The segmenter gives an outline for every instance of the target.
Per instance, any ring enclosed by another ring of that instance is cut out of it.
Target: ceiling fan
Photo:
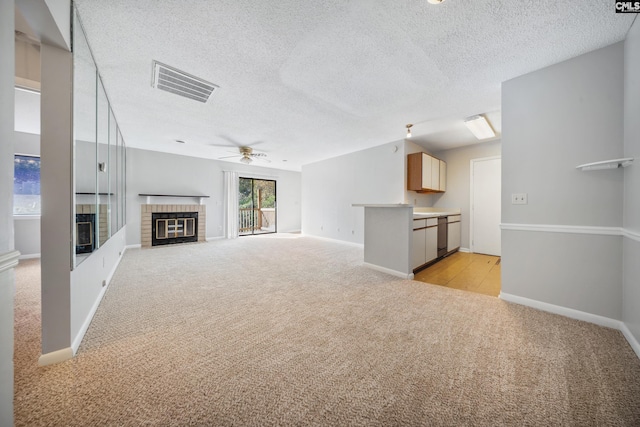
[[[219,160],[236,157],[240,157],[240,162],[245,163],[243,164],[248,164],[252,163],[253,159],[258,159],[262,161],[270,163],[270,161],[264,158],[267,155],[264,153],[254,153],[253,148],[246,146],[239,146],[239,154],[231,156],[218,157]]]
[[[254,153],[252,147],[259,144],[264,143],[264,141],[257,141],[250,144],[242,144],[229,137],[225,135],[217,135],[221,138],[234,145],[209,144],[209,145],[219,147],[237,147],[239,151],[239,154],[232,156],[219,157],[218,160],[236,157],[240,157],[240,162],[247,164],[251,164],[254,158],[255,158],[265,162],[270,163],[270,161],[262,157],[266,157],[266,153]]]

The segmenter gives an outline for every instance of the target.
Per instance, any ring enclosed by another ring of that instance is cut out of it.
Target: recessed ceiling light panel
[[[181,96],[201,102],[206,103],[214,91],[220,87],[204,80],[191,75],[185,72],[161,63],[157,61],[153,61],[153,75],[152,86],[159,89]]]
[[[480,115],[476,115],[465,119],[464,123],[467,127],[474,135],[477,139],[482,140],[495,137],[496,136],[495,132],[489,123],[484,116]]]

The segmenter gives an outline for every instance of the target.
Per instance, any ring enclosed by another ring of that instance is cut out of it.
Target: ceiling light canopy
[[[429,3],[434,4],[439,4],[443,2],[445,0],[427,0]]]
[[[492,138],[496,136],[495,132],[489,123],[483,115],[478,115],[467,118],[464,122],[467,127],[474,135],[477,139],[482,140]]]
[[[414,125],[412,124],[407,124],[406,127],[407,131],[406,138],[410,138],[412,137],[411,128]]]

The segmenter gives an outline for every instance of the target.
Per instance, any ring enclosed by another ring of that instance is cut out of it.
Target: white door
[[[501,256],[501,232],[499,227],[501,220],[501,158],[488,158],[484,159],[471,159],[471,252]]]

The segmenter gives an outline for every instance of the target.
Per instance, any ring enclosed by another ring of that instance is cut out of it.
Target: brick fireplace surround
[[[169,213],[198,212],[198,227],[197,232],[198,238],[198,242],[202,242],[206,241],[206,206],[197,204],[193,205],[179,204],[141,204],[141,248],[152,248],[152,213]]]

